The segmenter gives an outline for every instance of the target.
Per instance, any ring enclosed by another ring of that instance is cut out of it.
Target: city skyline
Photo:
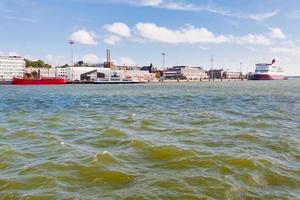
[[[274,58],[283,66],[288,75],[300,75],[299,60],[300,51],[299,40],[300,29],[296,26],[300,21],[299,1],[291,0],[288,4],[279,0],[262,2],[255,0],[247,4],[237,0],[225,3],[220,0],[199,1],[175,0],[75,0],[52,1],[22,0],[5,0],[0,3],[0,28],[2,36],[0,40],[0,55],[19,55],[32,59],[42,59],[53,65],[62,65],[71,61],[68,40],[74,41],[74,56],[76,61],[81,60],[91,63],[104,62],[106,49],[111,49],[114,60],[119,64],[140,65],[148,65],[152,62],[156,66],[163,67],[163,56],[166,66],[181,65],[203,66],[208,70],[211,66],[211,57],[214,57],[214,66],[221,68],[229,68],[236,72],[241,69],[241,62],[243,71],[253,71],[256,63],[269,62]]]

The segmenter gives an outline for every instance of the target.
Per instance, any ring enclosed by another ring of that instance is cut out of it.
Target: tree
[[[26,59],[24,59],[26,67],[41,68],[51,68],[52,66],[48,64],[47,64],[43,61],[41,60],[33,61]]]

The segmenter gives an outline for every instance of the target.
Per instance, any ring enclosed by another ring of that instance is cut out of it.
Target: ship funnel
[[[276,60],[274,58],[272,61],[272,65],[276,63]]]

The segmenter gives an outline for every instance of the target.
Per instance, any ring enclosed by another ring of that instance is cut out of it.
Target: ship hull
[[[55,85],[66,84],[67,82],[65,78],[59,78],[61,77],[56,78],[56,77],[54,78],[48,78],[34,79],[30,79],[14,78],[12,82],[12,84],[17,85]]]
[[[263,74],[254,74],[253,77],[254,80],[283,80],[287,79],[287,77],[283,75],[279,75]]]

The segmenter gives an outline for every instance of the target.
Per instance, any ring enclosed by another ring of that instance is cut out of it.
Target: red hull
[[[48,78],[34,79],[30,79],[14,78],[12,82],[12,84],[17,85],[43,85],[60,84],[66,84],[67,82],[65,78],[58,77],[54,77],[52,78]]]
[[[285,76],[281,75],[277,75],[261,74],[256,74],[255,76],[254,74],[254,79],[257,80],[282,80],[288,78]]]

